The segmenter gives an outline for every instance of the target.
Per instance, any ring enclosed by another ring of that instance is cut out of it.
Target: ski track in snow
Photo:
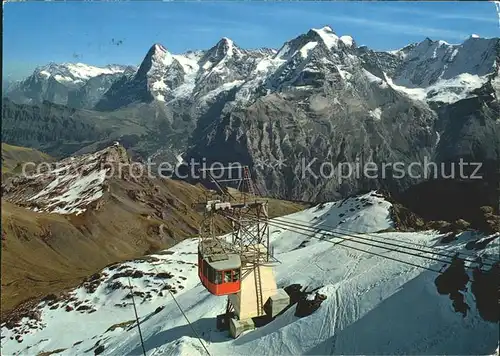
[[[25,327],[21,344],[13,338],[18,332],[2,327],[2,354],[7,355],[35,354],[63,348],[62,355],[93,354],[97,343],[104,346],[103,355],[137,355],[142,353],[131,302],[127,297],[127,277],[119,274],[128,271],[137,273],[130,278],[135,292],[144,294],[135,296],[147,355],[203,355],[204,351],[169,294],[161,290],[166,282],[176,292],[175,296],[212,355],[363,354],[492,354],[497,346],[498,325],[484,321],[479,317],[470,292],[465,294],[471,309],[465,318],[454,310],[448,295],[439,295],[434,284],[436,273],[347,248],[352,246],[429,267],[440,268],[441,264],[413,256],[406,256],[377,247],[363,246],[352,239],[344,240],[329,236],[322,236],[336,243],[318,240],[271,225],[270,237],[275,256],[282,262],[275,267],[278,286],[283,287],[293,283],[320,289],[328,298],[314,314],[303,318],[295,317],[293,307],[272,322],[233,340],[224,332],[217,332],[214,317],[224,311],[226,298],[212,296],[200,285],[197,274],[197,238],[188,239],[169,249],[140,260],[129,261],[105,268],[93,281],[99,280],[94,291],[83,285],[73,290],[65,301],[57,302],[57,309],[41,302],[41,320],[36,322],[23,319],[21,329]],[[375,232],[392,227],[388,209],[392,205],[373,192],[358,197],[329,203],[274,220],[302,222],[319,229],[337,227],[335,231]],[[464,249],[471,236],[464,232],[455,243],[438,245],[440,235],[436,231],[414,233],[392,232],[378,233],[378,237],[410,242],[417,246],[429,246],[449,253]],[[493,253],[499,246],[498,238],[477,254]],[[75,308],[87,305],[92,311],[66,311],[66,304]],[[129,325],[109,330],[112,325],[128,321]]]

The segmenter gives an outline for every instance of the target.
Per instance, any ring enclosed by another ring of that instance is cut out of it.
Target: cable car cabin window
[[[233,276],[232,281],[234,282],[238,281],[240,278],[240,271],[238,268],[237,270],[233,270],[232,278]]]
[[[231,282],[231,270],[227,270],[229,271],[224,271],[224,283],[228,283]]]
[[[215,271],[207,262],[207,276],[208,280],[212,283],[214,283],[215,279]]]
[[[215,284],[221,284],[222,282],[222,271],[215,271]]]
[[[203,260],[203,267],[202,271],[204,276],[208,278],[208,274],[209,266],[206,260]]]
[[[210,282],[216,284],[221,284],[222,282],[222,271],[218,271],[216,270],[211,266],[207,263],[207,267],[208,271],[207,277]]]

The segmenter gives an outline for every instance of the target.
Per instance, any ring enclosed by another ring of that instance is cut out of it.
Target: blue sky
[[[338,35],[352,35],[358,44],[381,50],[398,49],[409,43],[420,41],[427,37],[434,39],[442,39],[451,43],[460,43],[472,33],[485,37],[496,37],[500,35],[498,17],[493,3],[484,1],[474,2],[265,2],[234,1],[202,2],[158,2],[135,1],[131,2],[17,2],[4,4],[4,18],[3,61],[4,74],[14,79],[29,74],[36,66],[52,62],[82,62],[95,65],[114,63],[138,65],[151,45],[157,41],[174,53],[180,53],[190,49],[203,49],[212,47],[223,35],[232,39],[242,48],[268,47],[279,48],[282,44],[313,27],[331,26]]]

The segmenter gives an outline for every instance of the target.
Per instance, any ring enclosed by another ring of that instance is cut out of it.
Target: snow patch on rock
[[[103,196],[105,181],[111,171],[111,165],[115,157],[114,152],[123,148],[112,146],[98,152],[75,157],[70,157],[58,162],[52,163],[50,167],[45,165],[39,165],[35,172],[13,178],[9,183],[6,199],[20,205],[37,212],[64,214],[74,214],[78,215],[86,211],[88,206]]]
[[[313,28],[312,31],[316,32],[319,36],[328,49],[337,48],[338,46],[339,38],[333,31],[330,26],[325,26],[325,27],[318,29]]]

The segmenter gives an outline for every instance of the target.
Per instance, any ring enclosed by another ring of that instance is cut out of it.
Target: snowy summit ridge
[[[187,97],[198,98],[205,102],[204,96],[210,92],[215,96],[225,92],[235,90],[240,103],[246,98],[251,101],[256,98],[256,93],[265,93],[264,87],[272,92],[281,90],[289,85],[291,80],[307,75],[328,62],[334,63],[340,71],[352,73],[355,69],[347,69],[353,65],[365,67],[365,62],[358,60],[363,49],[358,49],[354,39],[347,35],[338,36],[329,25],[321,28],[312,28],[308,32],[288,41],[276,52],[257,50],[252,51],[241,49],[228,37],[221,38],[217,44],[197,57],[187,54],[171,55],[158,43],[154,47],[162,50],[155,62],[162,68],[162,73],[169,73],[173,80],[159,80],[154,71],[149,77],[150,86],[147,90],[158,100],[168,103]],[[397,68],[384,73],[395,84],[403,88],[422,90],[423,100],[436,101],[436,96],[427,97],[426,93],[438,87],[446,87],[446,81],[463,82],[464,74],[474,76],[466,85],[465,96],[478,87],[476,83],[485,83],[482,79],[494,71],[494,49],[498,39],[476,41],[476,36],[459,45],[452,45],[444,41],[434,41],[427,37],[424,41],[388,53],[394,56],[394,64]],[[179,74],[178,63],[189,63],[190,70]],[[440,95],[447,103],[458,99],[454,96]],[[137,87],[138,83],[122,83],[122,87]],[[149,54],[142,63],[141,68],[150,62]],[[104,101],[117,100],[107,96]],[[377,77],[384,77],[376,73],[371,73]],[[327,66],[321,72],[331,69]],[[345,82],[350,80],[344,75]],[[368,72],[372,68],[365,68]]]
[[[35,69],[35,74],[44,78],[53,78],[57,81],[63,83],[70,83],[77,84],[101,75],[106,75],[123,74],[127,68],[127,66],[115,65],[109,65],[102,67],[93,66],[82,63],[63,63],[59,64],[53,63],[49,63],[48,65],[42,66]]]
[[[78,215],[86,211],[88,207],[92,205],[101,198],[106,190],[106,178],[109,178],[113,168],[111,164],[120,162],[124,163],[129,160],[122,146],[111,146],[95,153],[65,159],[53,164],[51,168],[43,171],[37,171],[26,176],[19,176],[12,179],[4,192],[10,194],[9,200],[19,205],[37,212],[42,212],[64,214],[74,214]]]
[[[147,98],[168,104],[193,97],[205,103],[204,95],[214,96],[236,90],[239,103],[256,99],[260,93],[279,91],[286,87],[289,79],[277,74],[293,71],[294,77],[307,76],[315,68],[327,62],[333,62],[342,71],[355,63],[364,67],[365,61],[357,61],[363,51],[357,48],[355,41],[350,35],[337,35],[330,25],[319,28],[312,28],[305,33],[288,41],[276,52],[264,49],[246,50],[238,47],[234,41],[224,36],[211,48],[207,50],[177,54],[171,54],[163,44],[156,43],[151,47],[134,75],[129,75],[127,80],[119,82],[116,87],[111,88],[107,85],[96,107],[100,109],[116,109]],[[466,87],[477,86],[473,83],[483,83],[482,78],[494,71],[495,49],[499,39],[484,39],[474,34],[462,44],[452,45],[444,41],[434,41],[429,38],[396,51],[387,52],[395,57],[390,60],[391,68],[384,73],[399,87],[429,92],[432,85],[439,87],[442,81],[457,79],[459,75],[468,74],[475,77]],[[36,76],[42,79],[51,77],[65,85],[82,85],[89,79],[103,74],[119,76],[129,73],[124,66],[93,67],[78,63],[57,65],[53,64],[37,69]],[[376,59],[383,68],[388,60]],[[440,95],[447,102],[456,98]],[[372,52],[377,58],[383,55],[379,52]],[[423,99],[435,102],[435,96]],[[381,78],[380,73],[371,73]],[[466,96],[472,92],[466,89]],[[369,71],[373,68],[363,68]],[[344,75],[344,80],[349,81]]]

